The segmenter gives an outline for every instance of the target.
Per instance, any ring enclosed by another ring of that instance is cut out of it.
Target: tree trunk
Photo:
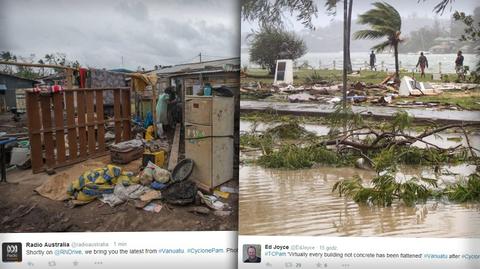
[[[347,41],[347,71],[348,73],[352,73],[353,71],[352,62],[351,64],[350,49],[351,32],[351,28],[352,12],[353,0],[351,0],[347,2],[349,2],[348,11],[348,17],[347,22],[348,26]]]
[[[347,36],[348,32],[347,11],[347,1],[345,0],[344,3],[344,26],[343,33],[344,31],[343,44],[343,106],[344,110],[346,108],[347,100],[347,49],[347,41],[348,37]]]
[[[394,45],[394,49],[395,65],[395,74],[396,74],[394,82],[400,82],[399,72],[399,68],[398,53],[398,42],[395,42]]]

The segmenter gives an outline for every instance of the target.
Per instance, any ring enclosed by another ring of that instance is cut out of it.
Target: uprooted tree
[[[291,59],[295,60],[301,57],[306,53],[307,49],[305,42],[298,36],[295,33],[286,31],[275,27],[262,27],[260,31],[255,32],[248,37],[251,45],[250,50],[250,60],[264,67],[268,68],[270,74],[275,74],[276,60],[281,59]]]
[[[259,133],[254,130],[241,136],[241,142],[243,149],[260,148],[263,154],[257,159],[257,163],[268,168],[279,168],[294,169],[309,168],[315,165],[342,166],[355,166],[375,170],[377,174],[369,184],[364,184],[360,178],[356,177],[343,180],[334,185],[333,192],[352,198],[355,202],[372,204],[389,207],[394,201],[399,200],[408,205],[412,205],[419,201],[437,197],[446,197],[450,200],[460,202],[480,200],[480,173],[473,173],[468,179],[449,185],[445,188],[437,189],[438,180],[427,178],[412,178],[404,182],[397,182],[394,177],[400,165],[419,165],[432,167],[434,171],[442,170],[441,166],[447,164],[468,163],[480,165],[479,150],[471,143],[467,132],[480,129],[480,123],[462,123],[439,125],[433,123],[412,127],[413,119],[405,112],[398,112],[392,120],[383,122],[366,121],[360,114],[353,113],[350,107],[338,107],[337,111],[330,116],[326,122],[330,129],[328,135],[318,136],[305,130],[296,120],[289,119],[286,123],[276,126]],[[464,142],[449,148],[441,147],[431,142],[430,138],[446,131],[454,131],[463,137]],[[414,142],[424,147],[413,146]]]

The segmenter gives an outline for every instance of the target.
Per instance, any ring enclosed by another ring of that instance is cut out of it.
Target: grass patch
[[[336,83],[341,83],[342,79],[342,70],[309,69],[300,69],[298,70],[294,70],[294,84],[299,85],[305,82],[310,83],[315,81],[324,80]],[[387,77],[388,73],[383,71],[378,71],[362,70],[359,75],[357,74],[348,75],[347,78],[350,83],[358,81],[369,83],[377,84],[383,81]],[[267,70],[261,69],[252,69],[247,69],[247,76],[241,79],[241,84],[247,84],[251,82],[261,82],[269,85],[273,83],[273,75],[269,75]],[[417,73],[415,77],[417,81],[426,82],[441,82],[441,80],[433,80],[432,74],[426,73],[426,78],[420,78]],[[407,76],[412,76],[412,72],[402,71],[400,73],[400,77]]]
[[[470,91],[468,93],[456,91],[457,92],[445,92],[440,95],[434,96],[422,96],[411,98],[413,97],[404,97],[396,99],[395,98],[395,102],[411,101],[422,102],[432,102],[436,103],[454,105],[464,109],[473,110],[480,110],[480,90],[476,90]]]

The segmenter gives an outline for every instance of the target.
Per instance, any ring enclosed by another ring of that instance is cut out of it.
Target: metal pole
[[[347,37],[348,32],[347,30],[348,26],[347,21],[347,4],[348,4],[347,0],[344,0],[344,26],[343,33],[344,31],[343,44],[343,108],[346,109],[347,95],[347,45],[347,41],[348,35]]]

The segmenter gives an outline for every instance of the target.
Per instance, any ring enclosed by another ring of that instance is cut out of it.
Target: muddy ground
[[[109,155],[99,158],[56,170],[56,174],[50,176],[45,173],[32,174],[31,170],[25,170],[13,169],[7,173],[7,183],[0,184],[0,232],[83,232],[87,231],[98,232],[131,231],[198,231],[237,230],[238,210],[238,194],[231,194],[228,200],[222,200],[232,206],[232,215],[223,217],[216,216],[211,213],[204,215],[189,212],[190,208],[197,205],[175,206],[162,203],[163,207],[159,213],[149,212],[135,208],[133,201],[128,202],[112,208],[98,200],[85,205],[72,208],[67,201],[55,201],[44,197],[35,192],[35,188],[45,182],[51,177],[67,177],[74,181],[83,171],[108,164],[110,160]],[[138,172],[140,165],[140,159],[125,165],[123,169],[134,172]],[[238,181],[233,180],[224,184],[238,189]],[[195,204],[200,205],[199,200]]]

